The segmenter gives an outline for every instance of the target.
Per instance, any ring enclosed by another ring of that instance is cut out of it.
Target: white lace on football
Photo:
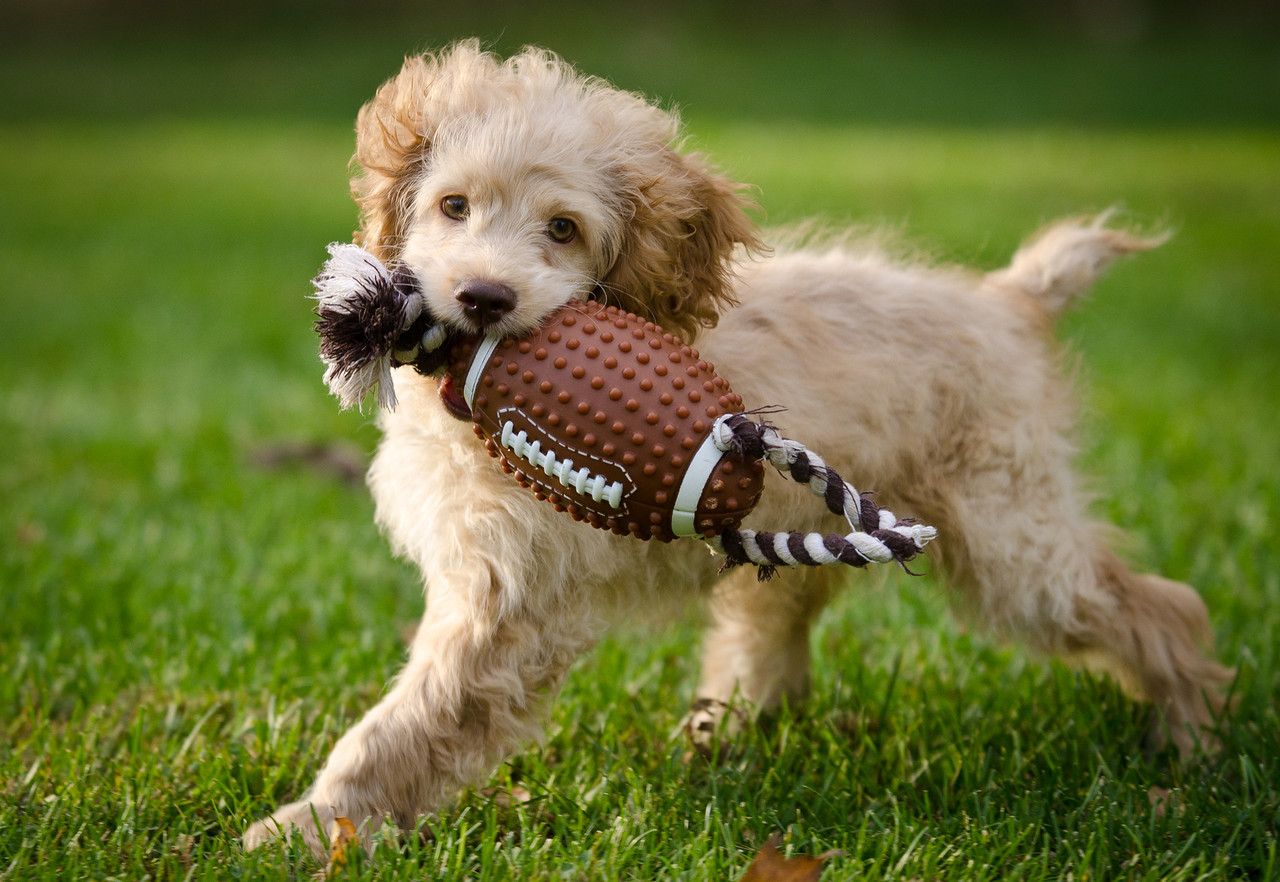
[[[530,442],[524,430],[516,431],[513,422],[508,420],[503,425],[499,440],[504,448],[554,478],[562,485],[597,502],[604,502],[616,510],[621,507],[624,485],[620,482],[611,482],[602,474],[592,474],[589,468],[574,469],[572,458],[557,459],[551,450],[543,451],[538,440]]]

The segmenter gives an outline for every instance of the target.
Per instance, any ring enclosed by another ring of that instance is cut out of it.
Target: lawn
[[[893,30],[748,29],[724,34],[664,19],[600,37],[584,19],[556,31],[533,15],[487,32],[502,46],[542,41],[623,84],[682,104],[694,141],[758,190],[769,224],[810,216],[893,229],[943,260],[997,267],[1025,234],[1056,215],[1120,206],[1132,224],[1176,232],[1168,246],[1118,266],[1060,332],[1081,358],[1081,465],[1097,478],[1098,512],[1126,528],[1134,562],[1196,585],[1211,607],[1221,657],[1240,671],[1221,753],[1186,766],[1139,750],[1148,715],[1104,679],[1028,658],[951,624],[938,581],[852,575],[850,588],[819,624],[814,700],[750,732],[726,762],[690,760],[675,730],[694,689],[698,627],[692,618],[616,633],[573,670],[545,739],[500,768],[490,785],[526,788],[532,800],[516,809],[479,790],[423,823],[424,835],[348,871],[351,878],[736,879],[773,830],[795,854],[840,849],[824,879],[1272,879],[1280,876],[1280,239],[1280,85],[1273,43],[1155,34],[1127,46],[1031,31],[1015,40]],[[410,29],[289,28],[248,39],[192,30],[44,36],[0,58],[0,438],[0,878],[307,878],[323,868],[294,848],[243,854],[237,838],[249,821],[301,793],[337,736],[375,700],[404,655],[403,633],[423,610],[417,574],[390,556],[351,464],[364,461],[378,439],[368,414],[340,413],[323,388],[306,294],[327,242],[348,238],[356,220],[345,186],[354,110],[408,50],[464,33],[452,19]]]

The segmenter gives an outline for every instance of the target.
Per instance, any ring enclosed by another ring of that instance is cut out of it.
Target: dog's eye
[[[461,220],[465,218],[469,211],[469,205],[466,197],[461,195],[452,194],[444,197],[441,202],[441,210],[448,217],[455,220]]]
[[[576,224],[571,219],[560,217],[551,219],[547,227],[547,233],[554,241],[564,244],[573,240],[577,232]]]

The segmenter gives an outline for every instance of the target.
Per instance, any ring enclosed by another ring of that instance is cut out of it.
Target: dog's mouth
[[[508,316],[505,320],[490,324],[477,323],[464,318],[455,324],[450,335],[452,339],[467,339],[478,340],[483,337],[522,337],[533,333],[561,307],[544,314],[541,322],[515,321],[513,316]],[[451,374],[446,371],[439,381],[438,394],[446,410],[457,419],[468,422],[474,421],[472,412]],[[594,291],[577,294],[567,302],[572,303],[584,301],[602,293],[598,287]]]
[[[446,373],[439,382],[438,390],[440,398],[446,410],[457,419],[468,422],[472,421],[472,412],[462,395],[458,390],[452,376]]]

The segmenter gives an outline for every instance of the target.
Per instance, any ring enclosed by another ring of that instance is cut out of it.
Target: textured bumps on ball
[[[672,515],[683,480],[719,416],[743,411],[743,401],[697,352],[653,323],[617,309],[589,302],[566,305],[529,337],[499,341],[483,368],[474,389],[473,418],[486,447],[523,486],[574,518],[622,535],[672,540]],[[737,524],[754,507],[763,485],[763,463],[726,454],[714,465],[698,493],[694,522],[697,533],[709,537]],[[451,370],[459,380],[467,376],[477,346],[470,340],[454,347]]]

